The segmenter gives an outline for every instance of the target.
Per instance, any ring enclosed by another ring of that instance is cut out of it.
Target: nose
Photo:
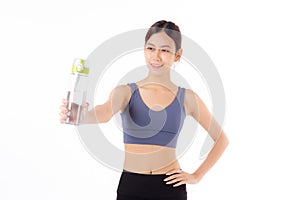
[[[159,49],[155,49],[157,50],[153,51],[152,55],[152,59],[156,61],[160,61],[161,59],[160,50]]]

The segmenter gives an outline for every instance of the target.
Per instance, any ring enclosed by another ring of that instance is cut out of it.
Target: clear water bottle
[[[69,81],[69,87],[67,95],[68,104],[67,106],[68,110],[66,122],[67,124],[78,125],[79,125],[81,121],[82,121],[84,116],[83,109],[83,105],[84,105],[86,101],[86,97],[88,82],[89,69],[86,65],[86,61],[82,59],[76,58],[73,63]]]

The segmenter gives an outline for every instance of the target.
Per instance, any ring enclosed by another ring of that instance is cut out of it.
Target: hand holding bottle
[[[59,111],[60,118],[60,122],[62,123],[66,123],[66,121],[68,117],[68,113],[69,111],[67,107],[68,103],[69,102],[65,99],[62,99],[62,103],[60,107],[60,113]]]
[[[60,120],[63,124],[64,123],[75,125],[79,125],[81,121],[83,121],[84,114],[85,110],[84,109],[86,105],[86,97],[88,81],[89,68],[86,65],[86,64],[85,60],[81,59],[74,59],[73,65],[72,66],[72,70],[70,74],[69,81],[69,86],[67,94],[67,98],[62,100],[62,104],[60,108],[61,110],[60,114],[61,118]]]
[[[60,123],[63,123],[74,124],[74,119],[76,115],[76,113],[74,113],[79,109],[74,108],[75,107],[77,107],[77,105],[73,103],[73,109],[72,111],[72,103],[70,103],[67,99],[62,99],[62,104],[60,106],[60,113],[59,111],[60,119]],[[80,106],[81,108],[82,117],[84,117],[84,113],[86,113],[88,112],[88,108],[89,104],[87,102]],[[71,104],[71,107],[70,105]],[[75,109],[75,112],[74,111]]]

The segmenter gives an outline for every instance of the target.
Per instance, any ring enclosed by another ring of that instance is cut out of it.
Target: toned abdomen
[[[179,163],[176,158],[176,149],[162,146],[152,145],[129,144],[125,144],[125,153],[124,170],[137,173],[150,174],[164,174],[174,169],[180,169]]]

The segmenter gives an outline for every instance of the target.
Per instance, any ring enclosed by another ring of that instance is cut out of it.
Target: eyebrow
[[[160,48],[165,47],[171,48],[171,46],[169,45],[163,45],[161,46],[160,47]],[[147,43],[147,45],[156,46],[152,43]]]

